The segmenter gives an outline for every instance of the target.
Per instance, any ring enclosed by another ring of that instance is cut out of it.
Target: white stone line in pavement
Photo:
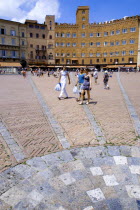
[[[122,93],[126,103],[129,113],[133,121],[135,130],[138,135],[139,137],[140,135],[140,120],[137,114],[135,109],[130,100],[121,82],[120,75],[118,71],[117,74],[117,79]]]
[[[29,76],[29,80],[32,87],[44,111],[44,113],[47,117],[57,137],[61,144],[64,149],[70,148],[70,144],[66,138],[64,134],[64,132],[62,128],[59,124],[55,119],[50,110],[47,104],[44,100],[40,92],[37,88],[31,77],[32,76]]]
[[[11,152],[17,161],[18,162],[19,162],[24,159],[25,159],[26,156],[25,155],[21,148],[19,146],[11,135],[5,126],[1,121],[0,123],[0,133],[10,149]]]
[[[87,116],[89,121],[96,136],[96,138],[99,142],[100,145],[104,144],[106,141],[105,137],[100,127],[97,123],[95,119],[93,114],[87,105],[83,105],[83,108]],[[71,79],[73,84],[75,84],[75,79],[74,81],[73,73],[69,74],[71,75]]]

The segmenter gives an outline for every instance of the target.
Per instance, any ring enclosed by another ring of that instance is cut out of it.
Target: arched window
[[[52,39],[52,35],[51,36],[50,34],[49,39]]]

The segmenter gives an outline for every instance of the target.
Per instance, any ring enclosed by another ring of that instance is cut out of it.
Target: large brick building
[[[0,62],[20,62],[21,59],[25,59],[28,65],[48,66],[53,65],[83,66],[95,66],[98,68],[106,67],[111,68],[121,66],[128,66],[135,67],[140,65],[140,16],[126,17],[118,20],[114,20],[102,23],[89,23],[89,6],[79,6],[76,12],[76,23],[74,24],[60,23],[62,24],[55,23],[55,17],[50,15],[45,17],[45,22],[41,24],[34,20],[26,20],[24,24],[0,19]]]
[[[75,64],[86,65],[93,65],[99,67],[108,67],[127,66],[131,66],[136,67],[137,64],[140,65],[140,16],[128,17],[117,20],[101,23],[89,23],[89,6],[81,6],[77,8],[76,17],[76,24],[56,24],[55,30],[56,36],[55,42],[56,44],[55,52],[56,54],[56,63],[58,64],[77,65]]]

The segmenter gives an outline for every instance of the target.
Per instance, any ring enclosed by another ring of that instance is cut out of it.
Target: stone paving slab
[[[0,209],[4,208],[11,209],[35,209],[70,210],[76,209],[83,210],[88,210],[92,209],[97,210],[107,209],[110,210],[119,209],[123,210],[128,209],[138,210],[140,205],[140,166],[136,164],[140,160],[140,156],[135,157],[134,151],[135,147],[129,147],[130,152],[129,156],[124,156],[123,151],[128,150],[128,146],[118,146],[117,148],[120,155],[113,155],[113,151],[117,147],[111,146],[105,148],[100,146],[98,147],[85,147],[76,149],[64,150],[62,153],[60,152],[39,157],[28,160],[24,163],[11,168],[0,173]],[[138,158],[134,165],[129,159]],[[91,151],[90,156],[86,157],[89,151]],[[95,157],[94,150],[98,151],[97,152]],[[102,163],[101,159],[103,159],[104,164],[100,164]],[[88,166],[87,162],[91,163]],[[110,154],[112,149],[112,156]],[[105,160],[112,160],[110,161],[104,161]],[[138,148],[139,152],[140,148]]]

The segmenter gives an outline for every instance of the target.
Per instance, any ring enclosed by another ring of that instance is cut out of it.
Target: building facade
[[[25,24],[23,24],[16,22],[4,20],[0,19],[0,62],[13,62],[17,63],[18,62],[22,59],[26,59],[27,55],[27,47],[26,32],[26,28]]]
[[[100,68],[105,67],[130,66],[136,67],[137,64],[140,65],[140,16],[128,17],[118,20],[113,20],[108,22],[100,23],[89,23],[89,7],[85,6],[80,6],[82,7],[78,7],[76,14],[76,24],[56,24],[55,30],[56,34],[56,47],[55,45],[56,62],[57,64],[76,65],[93,65]],[[139,54],[138,51],[138,45],[139,47]]]
[[[43,24],[38,23],[36,20],[26,20],[24,24],[12,21],[4,20],[0,19],[0,62],[20,62],[22,59],[27,61],[28,65],[48,66],[51,65],[55,66],[59,65],[63,66],[64,65],[76,67],[81,66],[94,66],[98,68],[102,68],[104,67],[111,68],[120,66],[127,66],[136,67],[140,65],[140,16],[127,17],[117,20],[108,21],[103,23],[89,23],[89,6],[78,6],[76,13],[76,24],[60,23],[61,24],[55,23],[55,16],[47,15]]]

